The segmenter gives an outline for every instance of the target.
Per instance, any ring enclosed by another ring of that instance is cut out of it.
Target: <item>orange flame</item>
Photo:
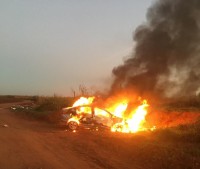
[[[136,132],[142,130],[142,124],[146,123],[145,122],[145,117],[147,114],[146,106],[147,107],[149,106],[146,101],[147,100],[144,100],[142,105],[141,105],[136,109],[132,115],[132,117],[131,118],[127,120],[127,122],[131,132]]]
[[[124,113],[126,110],[128,105],[127,101],[123,101],[122,103],[117,103],[117,104],[113,106],[108,108],[109,111],[113,113],[112,114],[118,117],[124,118],[123,117]]]
[[[90,97],[88,98],[82,97],[80,98],[76,101],[75,102],[72,107],[81,106],[87,105],[91,105],[93,102],[95,97]],[[78,111],[77,109],[77,113],[79,114],[83,112],[86,113],[90,114],[91,112],[91,108],[87,107],[80,107]]]
[[[76,101],[73,105],[73,107],[84,105],[88,105],[92,104],[93,101],[95,97],[90,97],[88,98],[82,97]]]
[[[144,131],[149,129],[145,128],[146,116],[148,114],[147,109],[148,105],[149,106],[146,100],[143,100],[143,101],[139,106],[134,108],[135,109],[127,110],[127,108],[129,103],[129,99],[125,99],[121,100],[119,98],[113,103],[105,103],[107,108],[106,109],[114,115],[114,116],[122,118],[122,122],[121,123],[117,123],[112,126],[111,129],[112,132],[134,133],[135,133],[139,131]],[[93,102],[95,97],[90,97],[88,98],[82,97],[76,101],[73,105],[73,107],[78,106],[87,105],[91,105]],[[84,106],[79,108],[78,113],[79,114],[83,112],[86,113],[91,113],[91,108],[89,107],[84,107]],[[106,116],[104,111],[100,109],[97,109],[97,113],[95,110],[95,115],[96,113],[99,115]],[[76,120],[77,122],[77,119],[73,119],[71,120]],[[128,114],[127,116],[127,112],[129,112]]]
[[[79,122],[79,118],[75,116],[74,116],[68,120],[68,123],[72,121],[77,123],[77,124],[81,123]]]
[[[132,111],[128,118],[127,119],[124,115],[123,117],[123,121],[120,123],[115,124],[111,129],[112,132],[116,132],[114,131],[120,132],[129,133],[134,133],[140,131],[146,130],[146,129],[143,125],[145,122],[145,118],[147,114],[147,110],[146,108],[150,105],[148,105],[146,100],[144,100],[142,104],[143,105],[138,106],[135,110]]]

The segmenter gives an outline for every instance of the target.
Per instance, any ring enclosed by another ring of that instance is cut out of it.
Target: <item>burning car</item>
[[[102,108],[96,107],[92,105],[82,105],[80,106],[63,108],[62,111],[61,121],[67,126],[69,130],[75,130],[79,128],[84,128],[88,129],[101,130],[109,129],[110,130],[113,125],[117,123],[121,123],[122,122],[122,118],[117,117],[108,111]]]
[[[147,109],[148,105],[147,101],[140,98],[138,98],[137,104],[131,103],[131,99],[127,98],[123,99],[121,98],[117,99],[105,100],[103,104],[95,99],[95,97],[82,97],[75,101],[72,107],[63,108],[62,111],[61,121],[71,130],[75,130],[80,127],[97,130],[102,129],[109,129],[113,132],[134,133],[141,131],[145,131],[154,129],[154,127],[145,126],[146,120],[145,118],[148,112]],[[100,104],[105,108],[100,108]]]

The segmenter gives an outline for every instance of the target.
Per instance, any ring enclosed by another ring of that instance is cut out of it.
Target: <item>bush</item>
[[[154,135],[160,139],[160,140],[171,141],[179,142],[190,143],[199,143],[200,141],[200,121],[197,122],[193,124],[181,125],[180,125],[176,127],[169,128],[163,129],[159,129],[155,130]]]
[[[66,107],[71,106],[74,100],[74,98],[70,97],[59,97],[53,96],[55,97],[38,97],[36,100],[36,104],[38,105],[35,110],[38,111],[58,111],[62,109],[64,107]]]

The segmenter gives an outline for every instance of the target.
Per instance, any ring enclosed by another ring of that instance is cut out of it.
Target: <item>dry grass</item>
[[[154,132],[148,132],[133,134],[114,133],[108,132],[100,133],[102,132],[95,132],[81,131],[75,134],[74,133],[73,141],[74,149],[77,151],[82,153],[85,158],[89,158],[95,162],[99,165],[104,168],[120,168],[161,169],[200,169],[200,136],[199,132],[200,124],[196,122],[196,124],[185,126],[179,126],[175,128],[170,128],[166,129],[158,130]],[[79,138],[85,138],[80,142]]]
[[[3,103],[9,103],[20,102],[25,100],[29,100],[32,99],[32,96],[21,96],[7,95],[0,95],[0,104]]]

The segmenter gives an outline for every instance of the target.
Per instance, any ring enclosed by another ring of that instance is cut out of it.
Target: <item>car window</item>
[[[95,116],[100,116],[110,118],[111,116],[108,112],[99,108],[94,108]]]
[[[92,114],[92,110],[91,107],[87,106],[82,106],[84,107],[78,107],[76,110],[77,114],[83,114],[89,116],[93,115]]]
[[[111,126],[112,122],[111,115],[106,111],[98,108],[94,108],[94,114],[95,116],[94,117],[97,123],[107,126]]]

